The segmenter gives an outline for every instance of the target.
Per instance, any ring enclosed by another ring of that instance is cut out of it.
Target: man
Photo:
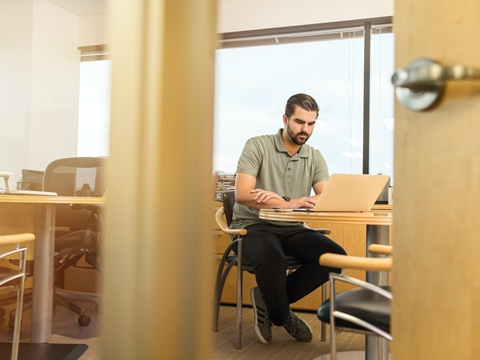
[[[259,218],[258,210],[268,208],[292,209],[314,207],[329,178],[327,165],[319,151],[305,144],[313,132],[319,111],[318,105],[311,96],[304,94],[296,94],[288,99],[283,117],[284,128],[279,130],[277,134],[255,137],[248,140],[238,161],[235,192],[236,203],[234,209],[232,228],[245,228],[247,232],[243,239],[243,257],[253,264],[258,287],[251,288],[251,297],[254,313],[255,330],[261,342],[267,343],[272,340],[272,323],[277,326],[283,326],[289,334],[299,341],[311,341],[313,336],[310,328],[306,322],[296,316],[290,309],[290,305],[313,291],[327,281],[329,272],[340,270],[320,266],[318,262],[321,254],[328,253],[346,254],[344,250],[337,244],[325,236],[298,223],[263,220]],[[305,262],[301,267],[288,275],[285,254],[292,255]],[[310,196],[313,187],[315,196]]]

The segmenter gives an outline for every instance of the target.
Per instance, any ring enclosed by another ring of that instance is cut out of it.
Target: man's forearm
[[[260,202],[253,200],[253,194],[250,199],[241,200],[237,200],[237,202],[250,208],[257,210],[265,209],[278,208],[289,208],[288,205],[289,205],[284,199],[278,200],[280,199],[273,199],[275,198],[270,199],[265,202],[262,201]]]
[[[293,198],[289,201],[284,200],[282,197],[275,193],[276,196],[271,195],[271,197],[259,197],[255,198],[254,195],[249,196],[245,196],[241,199],[237,199],[237,202],[248,207],[256,210],[276,208],[283,209],[308,208],[313,208],[317,200],[316,197],[309,197]]]

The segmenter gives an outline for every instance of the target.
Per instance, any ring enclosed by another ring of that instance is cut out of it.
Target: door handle
[[[424,58],[413,60],[405,69],[396,70],[391,79],[392,84],[396,87],[395,91],[398,99],[404,106],[413,111],[419,111],[431,109],[436,105],[443,94],[445,89],[445,84],[447,80],[480,80],[480,69],[459,65],[447,66],[443,66],[433,60]]]

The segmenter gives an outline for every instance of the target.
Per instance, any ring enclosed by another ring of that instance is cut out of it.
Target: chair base
[[[91,320],[89,316],[86,315],[85,310],[74,302],[72,301],[82,301],[96,304],[95,310],[99,313],[101,298],[101,294],[79,292],[77,291],[71,291],[55,288],[53,296],[54,307],[59,306],[65,307],[78,315],[78,323],[82,326],[88,326]],[[13,328],[16,309],[13,309],[9,315],[9,326]],[[32,308],[32,299],[23,305],[22,313]]]
[[[338,352],[337,355],[337,360],[364,360],[366,359],[364,351],[347,351],[345,352]],[[330,354],[326,354],[315,358],[312,360],[330,360]],[[391,357],[389,353],[389,355],[389,360]]]

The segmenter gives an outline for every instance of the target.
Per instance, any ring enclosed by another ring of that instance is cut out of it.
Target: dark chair
[[[378,336],[385,340],[378,342],[378,357],[372,354],[372,358],[381,359],[388,357],[388,348],[386,340],[392,340],[390,329],[391,301],[392,295],[390,286],[379,286],[345,275],[345,268],[369,271],[390,271],[392,266],[392,258],[365,258],[332,254],[325,254],[320,257],[320,264],[343,269],[340,274],[330,273],[331,294],[335,294],[322,304],[316,313],[321,322],[330,323],[330,343],[331,347],[330,360],[336,360],[337,356],[336,342],[337,332],[346,331]],[[372,244],[368,251],[387,255],[391,254],[391,247]],[[354,285],[356,288],[338,293],[335,293],[337,281]]]
[[[96,205],[66,204],[64,205],[56,205],[55,228],[55,245],[54,272],[58,273],[72,266],[76,266],[78,261],[84,256],[85,261],[98,271],[100,271],[100,266],[97,259],[99,252],[99,237],[103,205]],[[58,196],[102,197],[105,193],[105,182],[104,184],[106,159],[95,157],[76,157],[55,160],[48,165],[44,174],[43,190],[57,193]],[[71,292],[60,289],[55,289],[54,296],[54,306],[64,306],[79,315],[78,323],[83,326],[89,325],[91,318],[85,314],[85,310],[70,300],[77,300],[95,303],[98,311],[100,295]],[[32,304],[29,302],[24,305],[24,311],[30,308]],[[10,315],[10,324],[15,315],[14,311]]]
[[[242,257],[242,236],[247,233],[247,229],[231,229],[230,225],[232,221],[233,213],[233,209],[235,202],[235,195],[233,190],[222,193],[222,199],[223,207],[217,210],[215,218],[218,225],[222,231],[232,237],[232,241],[226,249],[223,254],[218,267],[215,286],[213,305],[213,331],[218,331],[218,324],[221,298],[225,282],[228,275],[233,266],[236,266],[243,271],[237,271],[236,296],[236,349],[242,348],[242,307],[243,285],[243,272],[245,271],[254,274],[253,266]],[[287,256],[288,267],[288,271],[293,271],[301,266],[302,262],[292,256]],[[328,235],[331,230],[323,229],[314,229]],[[324,329],[322,326],[322,338],[324,338]],[[322,300],[323,302],[324,292],[322,292]]]

